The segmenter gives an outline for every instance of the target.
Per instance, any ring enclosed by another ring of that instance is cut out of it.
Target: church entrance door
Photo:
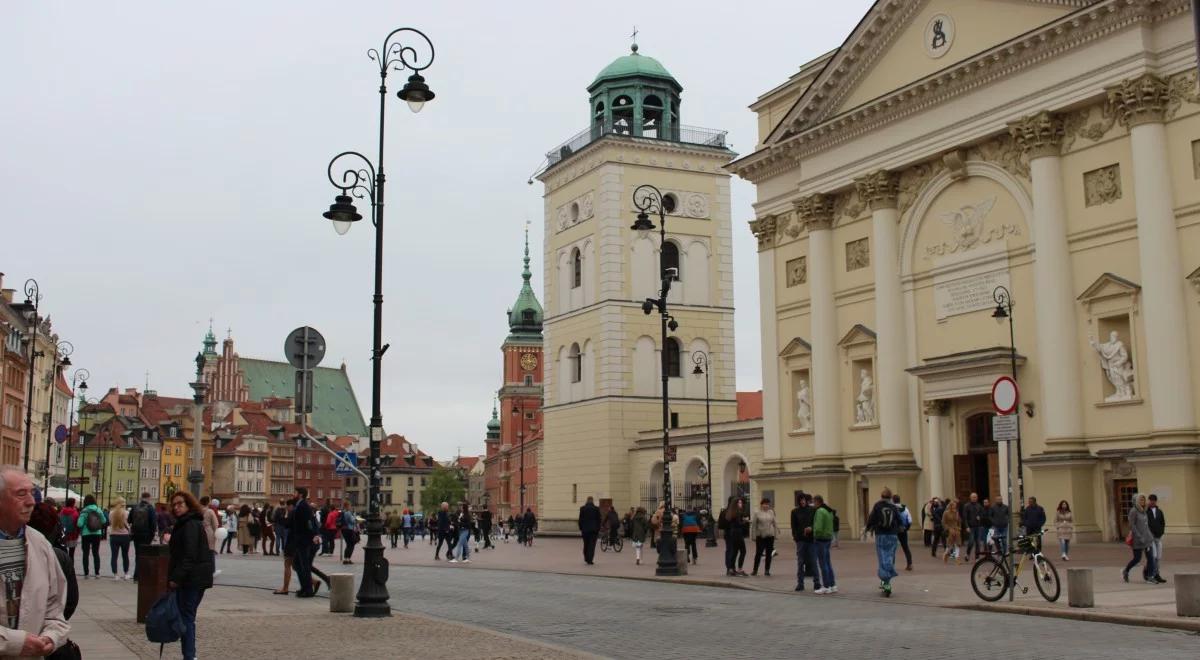
[[[997,444],[992,440],[991,425],[992,413],[980,413],[968,417],[965,422],[967,453],[954,456],[954,471],[955,497],[960,500],[968,500],[971,492],[977,493],[980,499],[991,498],[1000,493],[999,480],[999,458]]]

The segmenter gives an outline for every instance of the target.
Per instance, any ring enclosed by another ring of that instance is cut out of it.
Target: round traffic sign
[[[65,425],[59,424],[55,429],[54,434],[54,438],[57,443],[61,444],[67,440],[68,436],[68,431]]]
[[[993,383],[991,395],[993,407],[998,414],[1003,415],[1011,414],[1016,411],[1019,399],[1019,391],[1016,383],[1010,376],[1001,376]]]
[[[322,335],[315,329],[307,326],[303,326],[292,331],[285,340],[284,350],[286,358],[291,365],[297,369],[313,369],[320,363],[326,353],[325,341]]]

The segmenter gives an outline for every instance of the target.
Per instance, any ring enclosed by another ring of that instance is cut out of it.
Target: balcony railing
[[[677,126],[667,131],[670,135],[660,135],[657,131],[644,129],[642,135],[635,137],[632,125],[619,121],[615,123],[597,123],[579,133],[547,153],[547,167],[551,167],[581,149],[607,135],[616,135],[660,140],[719,149],[727,148],[726,139],[727,131],[687,126]]]

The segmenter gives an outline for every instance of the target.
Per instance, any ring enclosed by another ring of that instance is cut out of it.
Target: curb
[[[1143,627],[1178,630],[1200,634],[1200,620],[1177,618],[1158,618],[1079,609],[1051,608],[1014,605],[980,604],[943,605],[944,608],[991,612],[997,612],[1102,623],[1107,623]]]
[[[479,565],[478,568],[482,570],[555,575],[574,577],[584,577],[600,579],[612,579],[641,581],[676,584],[691,586],[700,586],[764,592],[771,592],[772,590],[751,586],[708,579],[696,579],[684,577],[665,577],[653,575],[644,576],[628,575],[609,575],[553,570],[498,567]],[[392,566],[392,571],[401,568],[440,570],[458,570],[447,566],[412,564],[413,565]]]

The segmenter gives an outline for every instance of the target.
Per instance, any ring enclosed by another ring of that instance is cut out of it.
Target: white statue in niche
[[[1118,331],[1111,331],[1109,337],[1109,341],[1104,343],[1097,343],[1096,337],[1089,337],[1089,342],[1099,355],[1102,368],[1107,378],[1114,388],[1115,392],[1105,398],[1105,402],[1129,401],[1134,398],[1133,384],[1134,370],[1126,348],[1120,339]]]
[[[809,387],[806,379],[800,379],[796,394],[796,429],[806,431],[812,429],[812,412]]]
[[[861,425],[867,425],[875,423],[874,388],[873,382],[867,369],[860,370],[860,388],[858,396],[856,400],[856,424]]]

